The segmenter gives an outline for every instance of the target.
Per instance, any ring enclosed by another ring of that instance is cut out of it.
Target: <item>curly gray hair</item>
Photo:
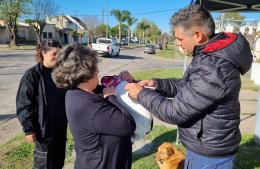
[[[57,55],[57,60],[56,67],[52,73],[52,76],[53,80],[57,87],[68,89],[75,88],[79,84],[86,81],[90,80],[94,75],[98,68],[97,69],[98,60],[96,52],[92,50],[77,43],[69,45],[68,45],[63,48],[62,49]]]

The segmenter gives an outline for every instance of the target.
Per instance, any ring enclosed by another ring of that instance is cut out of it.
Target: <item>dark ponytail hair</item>
[[[60,48],[62,47],[60,43],[57,41],[51,40],[47,40],[49,41],[44,41],[43,43],[39,44],[36,45],[36,52],[35,59],[37,63],[43,63],[43,53],[45,53],[49,51],[50,49],[50,48],[54,47],[56,48]]]

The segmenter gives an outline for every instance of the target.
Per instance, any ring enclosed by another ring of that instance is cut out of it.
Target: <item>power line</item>
[[[173,11],[177,11],[181,8],[176,9],[178,8],[174,9],[160,10],[155,11],[143,12],[134,13],[131,15],[137,15],[148,14],[159,13]]]
[[[131,11],[131,14],[132,16],[137,15],[143,15],[148,14],[161,13],[165,12],[176,11],[180,9],[181,8],[176,9],[178,8],[174,9],[170,9],[162,10],[151,11],[143,12],[132,13]],[[95,15],[91,14],[81,14],[77,16],[92,16],[97,17],[101,17],[105,16],[102,14],[93,14]],[[105,15],[106,16],[114,16],[110,14],[109,15]]]

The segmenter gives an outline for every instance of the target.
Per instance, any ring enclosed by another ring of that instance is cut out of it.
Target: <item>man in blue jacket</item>
[[[245,74],[250,68],[253,58],[251,53],[249,44],[245,38],[240,34],[226,33],[221,33],[215,34],[215,25],[212,17],[209,12],[200,6],[196,5],[190,5],[174,14],[171,21],[175,31],[176,46],[180,48],[184,53],[193,57],[190,65],[184,75],[183,79],[161,79],[145,80],[138,83],[132,83],[125,87],[132,98],[136,98],[142,105],[154,114],[158,118],[165,122],[178,125],[181,142],[187,150],[185,165],[185,169],[204,169],[221,168],[230,169],[234,168],[235,154],[239,146],[241,140],[241,136],[239,128],[240,120],[240,114],[239,93],[241,85],[240,74]],[[155,91],[144,88],[144,86],[155,87]]]

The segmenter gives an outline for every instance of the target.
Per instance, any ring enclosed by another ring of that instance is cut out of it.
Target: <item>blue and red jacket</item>
[[[156,85],[156,91],[152,91],[148,89],[143,89],[138,96],[138,101],[158,118],[165,122],[178,125],[179,129],[180,139],[182,143],[186,148],[199,154],[211,157],[221,157],[234,155],[238,148],[241,140],[241,136],[239,128],[240,120],[240,111],[239,94],[241,83],[240,74],[244,74],[250,69],[253,58],[249,44],[245,38],[241,34],[225,33],[218,33],[206,44],[195,47],[191,64],[185,73],[183,79],[155,79]],[[170,97],[173,99],[166,99]]]

